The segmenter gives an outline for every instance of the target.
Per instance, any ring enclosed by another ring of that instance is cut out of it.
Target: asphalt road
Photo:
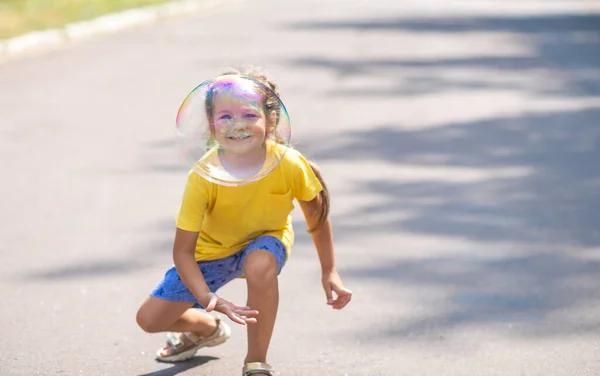
[[[144,334],[135,324],[135,311],[169,265],[174,222],[188,167],[180,160],[172,131],[178,105],[194,86],[230,64],[263,65],[278,83],[292,120],[294,143],[322,166],[333,197],[333,218],[339,268],[346,285],[356,293],[350,307],[337,313],[329,309],[321,289],[318,261],[301,221],[296,222],[298,237],[292,258],[281,276],[281,305],[270,358],[281,375],[390,376],[600,376],[600,4],[594,1],[299,1],[233,1],[213,10],[93,39],[0,64],[0,333],[0,375],[239,375],[246,346],[244,328],[234,326],[232,339],[223,346],[205,350],[190,362],[176,366],[154,363],[153,356],[165,336]],[[220,291],[225,298],[244,303],[244,281],[237,281]]]

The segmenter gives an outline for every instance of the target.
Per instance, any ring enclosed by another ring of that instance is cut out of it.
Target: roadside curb
[[[0,61],[28,52],[55,47],[96,35],[112,33],[135,26],[149,24],[165,18],[211,9],[217,7],[221,1],[215,0],[180,0],[173,2],[152,6],[131,9],[116,13],[104,15],[91,20],[72,23],[60,28],[32,32],[13,38],[5,40],[0,40]]]

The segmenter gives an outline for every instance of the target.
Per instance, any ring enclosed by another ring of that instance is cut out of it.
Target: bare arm
[[[311,233],[314,244],[317,251],[322,271],[322,282],[328,305],[335,309],[343,309],[350,301],[352,296],[352,292],[344,287],[343,283],[335,267],[335,259],[332,230],[329,218],[326,219],[321,227],[317,228]],[[310,201],[299,201],[301,207],[305,217],[308,227],[312,229],[319,220],[321,201],[320,193],[316,198]],[[337,295],[334,300],[333,293]]]
[[[188,288],[197,300],[205,307],[209,304],[210,296],[210,291],[198,266],[194,256],[195,252],[198,233],[184,230],[177,228],[176,231],[173,249],[173,260],[178,273],[183,282]]]
[[[321,267],[323,273],[328,273],[335,270],[335,261],[333,237],[331,223],[329,217],[324,223],[322,227],[316,229],[311,234],[315,247],[317,251]],[[321,195],[317,195],[312,201],[298,201],[302,210],[307,224],[309,228],[313,228],[318,221],[318,213],[320,212],[321,200]]]

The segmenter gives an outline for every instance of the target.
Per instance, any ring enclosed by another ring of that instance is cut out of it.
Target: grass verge
[[[88,20],[93,18],[111,13],[144,6],[155,5],[168,2],[173,0],[0,0],[0,40],[6,39],[25,34],[29,32],[61,27],[69,23]]]

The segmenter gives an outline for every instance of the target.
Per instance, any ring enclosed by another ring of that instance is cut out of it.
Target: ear
[[[271,112],[267,114],[266,118],[267,132],[269,133],[273,131],[276,127],[277,123],[277,116],[275,111],[271,111]]]

